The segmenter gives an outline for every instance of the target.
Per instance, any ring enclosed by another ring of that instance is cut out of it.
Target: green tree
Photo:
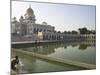
[[[65,34],[67,34],[67,31],[62,32]]]
[[[78,34],[78,32],[74,30],[73,29],[72,34]]]
[[[72,34],[71,31],[66,32],[69,34]]]
[[[58,31],[58,33],[61,33],[61,31]]]
[[[88,32],[87,28],[83,27],[85,28],[81,28],[77,29],[80,31],[80,34],[87,34]]]

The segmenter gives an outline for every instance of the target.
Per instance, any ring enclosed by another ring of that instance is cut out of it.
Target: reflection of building
[[[55,27],[52,26],[47,24],[48,23],[44,22],[41,24],[36,24],[35,21],[36,23],[36,19],[34,13],[34,12],[31,7],[31,5],[26,11],[25,15],[20,17],[19,21],[16,20],[16,17],[13,18],[11,27],[12,27],[11,31],[12,35],[12,42],[25,41],[33,41],[37,40],[42,41],[40,40],[45,41],[43,40],[52,41],[60,41],[65,40],[63,41],[68,40],[79,40],[81,37],[82,39],[86,38],[85,36],[84,38],[85,35],[75,34],[70,34],[58,33],[55,31]],[[86,34],[87,38],[90,38],[90,36],[92,36],[95,40],[95,35],[87,35]]]
[[[49,55],[55,53],[57,49],[58,49],[58,50],[62,48],[62,49],[66,49],[67,51],[67,48],[71,46],[71,47],[75,48],[73,47],[79,47],[79,50],[86,50],[86,48],[91,47],[95,47],[95,40],[94,42],[92,41],[76,42],[75,41],[71,42],[64,42],[58,43],[60,42],[56,43],[52,43],[40,44],[35,44],[31,46],[23,46],[27,48],[25,48],[21,47],[20,49],[22,50],[31,52],[45,55]]]

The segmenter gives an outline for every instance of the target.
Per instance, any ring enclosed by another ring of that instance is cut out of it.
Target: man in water
[[[16,57],[11,61],[11,69],[15,71],[16,71],[17,67],[16,69],[16,65],[20,64],[19,63],[19,59],[18,56],[14,56]]]

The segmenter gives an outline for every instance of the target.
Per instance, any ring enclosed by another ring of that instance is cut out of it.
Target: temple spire
[[[29,8],[31,8],[31,4],[30,3]]]

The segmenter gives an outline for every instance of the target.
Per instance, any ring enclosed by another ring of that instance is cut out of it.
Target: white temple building
[[[19,21],[16,20],[16,17],[13,18],[11,24],[11,33],[12,37],[10,38],[12,38],[12,42],[25,41],[36,41],[34,40],[41,41],[45,40],[48,41],[55,41],[70,40],[79,40],[79,38],[87,37],[88,36],[88,38],[91,37],[95,39],[95,35],[91,34],[91,35],[87,35],[73,34],[69,34],[59,33],[55,31],[55,27],[47,24],[48,23],[44,22],[41,24],[36,24],[36,20],[34,12],[32,8],[31,9],[31,5],[26,11],[25,15],[20,17]]]

